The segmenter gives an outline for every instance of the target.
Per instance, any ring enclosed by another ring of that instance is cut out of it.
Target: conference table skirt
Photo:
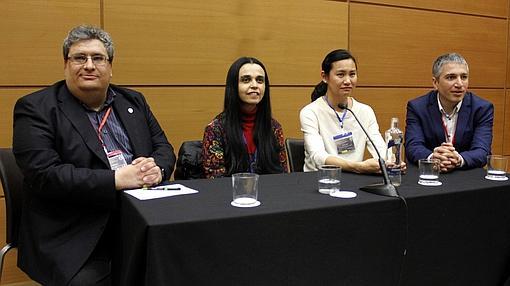
[[[125,194],[121,195],[119,237],[113,264],[115,282],[119,285],[408,285],[501,285],[507,276],[510,254],[510,191],[508,182],[494,182],[483,179],[484,169],[459,171],[441,176],[442,186],[433,188],[417,185],[417,169],[411,165],[398,190],[407,202],[407,207],[402,199],[369,194],[358,190],[360,186],[381,181],[381,177],[342,173],[342,189],[355,191],[358,197],[351,199],[340,199],[317,193],[316,173],[297,173],[261,176],[259,190],[260,206],[255,208],[236,208],[231,206],[232,194],[231,178],[177,181],[200,192],[196,194],[142,201]]]

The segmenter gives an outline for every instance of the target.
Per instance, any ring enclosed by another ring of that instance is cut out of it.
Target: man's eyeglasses
[[[89,58],[91,59],[94,65],[99,66],[105,65],[108,61],[109,59],[105,56],[100,54],[94,55],[75,54],[77,55],[72,55],[67,58],[71,61],[71,63],[78,65],[82,65],[86,63]]]

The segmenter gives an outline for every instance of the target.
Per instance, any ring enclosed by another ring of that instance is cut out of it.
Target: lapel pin
[[[134,112],[133,107],[132,109],[131,107],[127,109],[128,113],[132,114]]]

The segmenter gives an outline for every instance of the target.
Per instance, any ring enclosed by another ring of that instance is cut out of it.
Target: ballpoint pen
[[[181,190],[181,188],[179,187],[172,187],[160,186],[158,187],[143,187],[144,190],[153,190],[164,191]]]

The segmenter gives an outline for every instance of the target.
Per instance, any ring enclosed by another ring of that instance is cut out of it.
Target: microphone
[[[374,148],[378,157],[379,165],[383,176],[384,184],[374,184],[359,188],[360,190],[375,194],[393,197],[400,197],[395,187],[392,185],[387,172],[386,165],[379,152],[369,135],[355,114],[352,110],[348,108],[347,104],[341,103],[337,105],[340,109],[344,109],[349,111],[354,117],[357,122],[367,137]]]

